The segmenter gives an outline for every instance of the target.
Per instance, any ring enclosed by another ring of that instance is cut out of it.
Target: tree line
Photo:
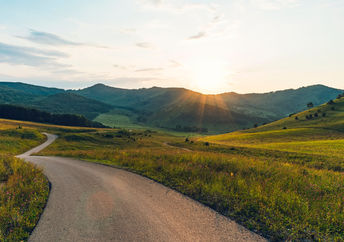
[[[0,118],[36,122],[53,124],[57,125],[72,126],[88,127],[101,128],[105,128],[107,127],[98,122],[91,121],[80,115],[70,114],[54,114],[47,112],[31,108],[13,105],[5,104],[0,104]]]

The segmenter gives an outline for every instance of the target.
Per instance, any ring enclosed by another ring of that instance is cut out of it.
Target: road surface
[[[44,168],[45,173],[52,184],[52,188],[47,205],[37,226],[30,237],[29,241],[147,241],[263,241],[263,238],[251,232],[234,222],[197,202],[147,178],[119,169],[68,158],[32,156],[30,155],[46,147],[56,139],[56,135],[46,134],[48,138],[47,142],[38,147],[19,156]]]

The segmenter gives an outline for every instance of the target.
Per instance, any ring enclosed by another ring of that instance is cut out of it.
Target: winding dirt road
[[[29,156],[43,149],[54,141],[58,137],[47,133],[48,141],[19,157],[43,167],[45,173],[52,184],[52,188],[46,208],[37,226],[28,241],[175,241],[263,241],[264,239],[214,211],[174,191],[148,179],[123,170],[67,158],[53,157]]]

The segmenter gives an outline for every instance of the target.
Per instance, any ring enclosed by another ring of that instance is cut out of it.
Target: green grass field
[[[24,138],[23,144],[28,144],[26,148],[41,140],[39,132],[45,131],[59,135],[59,139],[39,154],[74,157],[88,161],[120,167],[148,177],[177,190],[229,217],[253,231],[258,233],[273,241],[288,240],[344,241],[344,120],[344,98],[332,104],[327,104],[257,128],[220,135],[204,137],[192,137],[186,142],[186,138],[153,130],[96,129],[61,127],[23,122],[23,130],[17,130],[12,126],[19,123],[2,121],[2,131],[8,141],[2,144],[4,148],[13,147],[12,154],[25,148],[20,145],[8,145],[8,142],[18,142]],[[33,137],[30,144],[27,137]],[[24,132],[36,134],[30,136]]]
[[[115,130],[84,132],[59,133],[60,139],[40,154],[74,157],[90,161],[124,168],[146,176],[183,193],[207,205],[271,240],[316,240],[323,241],[344,240],[344,179],[343,146],[344,134],[341,129],[341,114],[327,112],[327,116],[317,121],[309,120],[311,128],[304,124],[297,126],[295,118],[290,118],[255,129],[214,136],[194,138],[185,143],[185,138],[154,132]],[[334,104],[339,112],[343,101]]]
[[[122,128],[125,129],[132,129],[139,130],[143,131],[148,129],[150,130],[157,131],[168,134],[176,136],[191,136],[189,137],[198,136],[202,136],[198,133],[187,132],[183,132],[175,131],[170,129],[156,128],[158,127],[149,126],[132,121],[138,117],[134,114],[128,111],[123,111],[123,109],[119,115],[117,110],[115,111],[106,113],[98,115],[94,120],[94,121],[99,122],[109,127],[114,127],[118,129]]]
[[[20,154],[44,142],[45,137],[35,129],[27,127],[23,127],[16,122],[4,120],[0,120],[0,241],[19,241],[26,240],[38,221],[48,198],[49,189],[48,180],[43,174],[42,170],[32,165],[12,156]]]

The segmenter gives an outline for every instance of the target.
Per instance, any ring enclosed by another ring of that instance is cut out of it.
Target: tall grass
[[[14,155],[22,153],[38,145],[44,141],[44,136],[35,129],[23,128],[20,124],[7,121],[0,120],[0,241],[21,241],[26,240],[37,223],[40,216],[46,203],[49,191],[48,181],[40,169],[33,165],[13,157]]]
[[[39,217],[42,212],[47,200],[49,189],[48,182],[42,171],[33,165],[25,162],[19,159],[8,156],[0,156],[0,180],[2,181],[0,189],[0,241],[19,241],[26,240],[38,221]]]
[[[86,138],[80,138],[76,141],[67,141],[63,137],[41,154],[70,156],[94,162],[118,166],[131,170],[160,182],[181,192],[213,208],[223,214],[230,217],[252,230],[259,233],[272,240],[344,240],[344,201],[344,174],[326,169],[315,169],[296,162],[289,162],[290,155],[283,156],[281,150],[279,155],[273,156],[252,150],[248,155],[237,147],[228,152],[206,148],[202,151],[199,144],[189,145],[195,150],[191,152],[160,146],[152,141],[156,139],[162,141],[162,137],[142,138],[136,137],[136,142],[125,137],[108,139],[101,139],[99,134],[77,134]],[[90,135],[94,137],[93,141],[88,140]]]

